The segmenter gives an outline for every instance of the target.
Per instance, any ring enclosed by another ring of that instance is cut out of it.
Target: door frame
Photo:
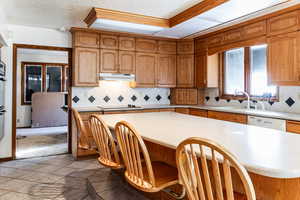
[[[68,153],[71,153],[72,149],[72,124],[71,122],[72,118],[71,111],[71,107],[72,87],[71,89],[72,83],[72,48],[62,47],[50,46],[36,45],[22,44],[18,44],[14,43],[13,46],[13,84],[12,91],[13,95],[12,104],[12,158],[10,159],[16,159],[16,134],[17,106],[17,54],[17,50],[21,48],[32,49],[47,50],[62,51],[66,51],[68,54],[69,76],[68,102]]]

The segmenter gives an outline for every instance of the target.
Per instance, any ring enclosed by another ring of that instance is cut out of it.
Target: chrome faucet
[[[237,88],[235,91],[235,96],[242,94],[246,95],[247,99],[247,109],[250,109],[250,96],[247,92],[241,91],[240,92]]]

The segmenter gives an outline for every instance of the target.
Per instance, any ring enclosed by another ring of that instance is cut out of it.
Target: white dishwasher
[[[251,125],[262,127],[274,129],[284,131],[286,131],[286,122],[285,120],[269,118],[253,116],[248,116],[248,124]]]

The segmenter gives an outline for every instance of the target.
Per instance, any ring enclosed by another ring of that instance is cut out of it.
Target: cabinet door
[[[159,41],[158,46],[158,52],[162,54],[176,54],[177,49],[176,48],[176,42],[168,41]]]
[[[243,36],[246,40],[261,36],[265,35],[266,33],[266,20],[262,20],[264,21],[260,21],[249,25],[244,26],[242,32],[243,30]]]
[[[95,48],[99,48],[99,37],[100,35],[96,33],[82,32],[75,32],[73,36],[73,42],[75,47],[82,47]]]
[[[180,54],[193,54],[194,52],[194,42],[193,40],[191,41],[181,41],[177,43],[177,53]]]
[[[178,55],[177,58],[177,87],[194,87],[194,55]]]
[[[158,49],[158,45],[156,40],[144,39],[139,38],[137,39],[136,40],[136,51],[141,52],[145,52],[156,53]]]
[[[207,86],[207,58],[208,56],[206,52],[203,52],[203,53],[195,55],[195,77],[196,87],[199,88],[206,88]]]
[[[242,41],[242,29],[240,28],[236,29],[235,29],[228,31],[225,32],[223,38],[223,44],[227,44],[240,41],[241,39]]]
[[[185,89],[187,90],[186,93],[186,104],[191,105],[196,105],[198,101],[198,94],[197,89]]]
[[[214,47],[219,46],[223,44],[224,36],[224,35],[225,34],[221,33],[219,34],[218,34],[214,36],[212,36],[207,39],[207,43],[209,47]]]
[[[175,92],[175,96],[176,94],[175,99],[175,103],[178,105],[185,105],[186,103],[187,90],[185,89],[176,89]]]
[[[118,66],[118,51],[116,50],[101,49],[101,61],[100,72],[103,73],[117,73],[119,69]]]
[[[135,51],[135,38],[129,37],[120,37],[119,40],[119,50],[134,51]]]
[[[267,22],[267,32],[268,36],[281,34],[283,33],[294,32],[298,30],[299,30],[299,10],[297,10],[292,12],[291,12],[274,17],[270,18]]]
[[[299,31],[294,33],[290,33],[276,36],[274,36],[268,39],[268,83],[276,85],[300,85],[300,66],[299,59],[300,53],[299,49],[300,45],[300,35]]]
[[[119,51],[119,67],[120,65],[119,71],[120,73],[129,74],[135,74],[136,62],[135,52],[131,51]]]
[[[74,72],[73,70],[74,75],[73,86],[98,86],[98,76],[97,78],[99,71],[99,49],[87,48],[74,48]]]
[[[176,55],[158,55],[158,63],[156,71],[157,85],[159,87],[176,87]]]
[[[118,49],[119,45],[119,43],[118,45],[119,41],[118,36],[110,35],[103,35],[102,33],[101,38],[101,48],[110,49]]]
[[[183,114],[189,114],[189,108],[177,108],[176,107],[175,112]]]
[[[156,82],[155,79],[155,72],[157,61],[157,56],[156,54],[144,53],[136,53],[136,83],[137,87],[155,87]]]
[[[191,107],[189,114],[191,115],[203,117],[207,117],[207,110],[198,109],[192,108]]]

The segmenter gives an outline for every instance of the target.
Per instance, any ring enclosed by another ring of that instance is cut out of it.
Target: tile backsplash
[[[130,88],[127,82],[117,81],[101,81],[99,87],[88,88],[82,87],[72,87],[72,103],[74,107],[79,106],[112,106],[126,106],[129,104],[139,105],[160,104],[170,104],[170,89],[166,88]]]
[[[266,110],[268,110],[280,112],[287,112],[300,113],[300,87],[296,86],[282,86],[280,87],[279,88],[279,101],[277,102],[269,102],[265,101],[263,102],[265,106]],[[246,101],[228,100],[219,98],[219,90],[215,88],[205,89],[204,94],[205,99],[204,101],[206,105],[215,106],[231,106],[246,107]]]

